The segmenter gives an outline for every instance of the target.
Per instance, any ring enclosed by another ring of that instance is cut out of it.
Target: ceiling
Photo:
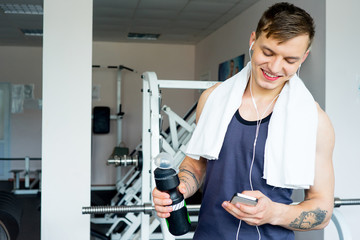
[[[122,42],[151,42],[185,44],[195,44],[222,26],[259,0],[93,0],[93,41],[99,41]],[[38,30],[42,30],[42,15],[26,14],[6,14],[0,8],[0,45],[42,46],[42,37],[28,36],[24,35],[21,29]],[[158,40],[128,39],[127,37],[128,33],[145,33],[160,34]],[[24,4],[43,5],[43,0],[0,0],[0,4]]]

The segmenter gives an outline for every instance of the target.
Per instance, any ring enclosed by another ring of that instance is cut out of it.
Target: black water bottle
[[[176,236],[182,235],[190,231],[191,224],[186,205],[183,195],[179,192],[178,187],[180,182],[178,176],[176,172],[172,167],[172,158],[170,154],[166,153],[160,153],[155,160],[155,164],[159,167],[154,170],[156,186],[158,190],[168,192],[172,201],[172,206],[173,210],[170,214],[170,217],[166,218],[167,225],[170,233]]]

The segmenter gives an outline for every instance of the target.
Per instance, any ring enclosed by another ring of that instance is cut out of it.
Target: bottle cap
[[[154,159],[154,164],[159,168],[163,169],[167,169],[174,168],[174,162],[173,158],[170,153],[164,152],[160,152]]]

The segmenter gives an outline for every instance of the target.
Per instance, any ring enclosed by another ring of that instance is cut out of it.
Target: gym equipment
[[[22,211],[14,195],[10,193],[2,191],[0,191],[0,239],[5,240],[12,240],[17,238],[19,231],[20,227],[20,223]]]
[[[339,208],[341,206],[358,205],[360,205],[360,199],[345,199],[335,198],[334,201],[334,206],[335,208]]]
[[[155,183],[152,176],[153,172],[153,168],[150,162],[161,150],[168,152],[175,159],[175,168],[180,164],[185,156],[184,151],[193,131],[195,128],[195,113],[196,103],[185,116],[181,117],[171,110],[171,108],[165,105],[161,108],[161,99],[160,88],[201,89],[206,89],[218,82],[198,81],[164,80],[158,80],[155,73],[146,72],[143,76],[143,138],[142,143],[137,148],[138,152],[142,151],[143,156],[142,169],[137,168],[135,163],[137,158],[133,159],[132,155],[112,154],[107,164],[115,164],[115,166],[124,166],[130,163],[134,164],[121,179],[119,176],[116,185],[117,193],[111,201],[111,208],[121,206],[132,207],[151,202],[151,195],[152,187]],[[159,221],[154,215],[132,209],[135,211],[129,211],[123,216],[119,216],[115,213],[108,212],[104,212],[105,216],[98,217],[99,214],[94,214],[91,219],[91,223],[96,224],[110,224],[111,226],[105,235],[109,237],[113,240],[118,239],[132,239],[136,238],[147,239],[175,239],[168,231],[165,221]],[[169,129],[164,131],[161,129],[162,117],[160,114],[160,109],[169,116]],[[193,235],[193,231],[181,236],[176,239],[191,239]],[[197,216],[189,216],[192,222],[197,222]],[[120,232],[113,231],[121,225],[124,229]],[[160,225],[163,230],[162,234],[155,231]]]
[[[188,122],[182,126],[182,121],[177,122],[181,128],[174,127],[170,127],[170,131],[174,131],[178,133],[184,132],[182,139],[184,141],[179,143],[179,139],[176,139],[176,134],[170,133],[169,137],[165,139],[161,134],[162,133],[160,126],[162,119],[160,112],[161,106],[159,106],[161,99],[160,89],[172,88],[173,89],[207,89],[218,82],[202,81],[163,80],[159,80],[154,72],[146,72],[142,75],[143,81],[143,136],[142,141],[143,161],[141,197],[142,204],[151,202],[151,194],[152,190],[155,186],[154,178],[152,177],[155,167],[152,161],[160,152],[162,148],[173,156],[175,162],[174,166],[178,166],[185,157],[184,151],[186,148],[188,142],[187,142],[195,127],[195,122]],[[152,226],[161,226],[162,234],[162,239],[174,239],[174,237],[169,233],[164,219],[150,218],[150,216],[143,213],[141,213],[142,218],[141,225],[141,239],[143,240],[148,239],[152,232]],[[190,232],[180,237],[183,238],[192,238],[194,232]],[[187,123],[193,127],[187,129]],[[172,147],[168,142],[172,143]]]
[[[360,199],[346,199],[334,198],[334,207],[333,214],[331,218],[335,225],[339,236],[339,240],[352,240],[352,236],[349,228],[344,217],[341,213],[337,208],[343,206],[360,205]],[[142,212],[145,214],[149,214],[155,210],[153,206],[149,203],[141,205],[125,206],[108,206],[86,207],[82,207],[82,213],[85,214],[113,213],[138,212]],[[200,205],[187,205],[188,211],[191,212],[198,212],[200,208]]]
[[[34,171],[30,170],[30,161],[41,161],[41,158],[37,158],[31,157],[26,156],[25,158],[0,158],[0,161],[4,160],[5,161],[24,161],[25,165],[24,169],[14,169],[9,171],[13,173],[13,175],[14,183],[12,192],[15,194],[37,194],[40,190],[41,192],[41,169],[37,169]],[[24,172],[24,177],[25,181],[24,188],[20,188],[20,174]],[[35,177],[32,181],[30,177],[31,173],[35,175]],[[37,184],[39,188],[35,189],[35,187]]]
[[[110,130],[110,120],[116,120],[117,124],[117,137],[116,144],[111,155],[110,155],[109,159],[114,159],[114,156],[119,156],[128,155],[129,149],[124,146],[125,145],[122,141],[122,120],[125,114],[122,110],[121,101],[121,95],[122,75],[122,71],[125,70],[136,73],[137,71],[123,65],[115,66],[111,66],[103,67],[99,65],[93,65],[92,67],[95,69],[117,70],[117,80],[116,109],[117,113],[114,115],[110,115],[110,108],[106,107],[94,107],[93,122],[93,131],[95,134],[100,133],[108,133]],[[116,169],[117,183],[122,177],[122,173],[121,169],[117,167]],[[99,115],[95,114],[99,111]]]
[[[341,206],[343,206],[360,205],[360,199],[345,199],[335,198],[334,203],[335,210],[334,208],[333,213],[333,214],[331,218],[338,232],[339,240],[352,240],[352,237],[350,229],[347,224],[345,218],[342,214],[337,208]]]
[[[119,169],[121,165],[130,167],[124,176],[116,182],[116,187],[117,193],[111,200],[110,204],[113,206],[123,205],[128,206],[140,203],[139,193],[141,188],[141,180],[140,175],[142,164],[142,155],[141,151],[135,152],[131,155],[124,154],[123,148],[119,148],[118,151],[114,151],[107,161],[107,165],[115,165]],[[106,233],[104,237],[108,238],[110,235],[112,239],[129,239],[139,225],[140,223],[140,217],[131,212],[126,214],[125,216],[118,216],[117,214],[109,213],[104,216],[93,215],[90,223],[104,225],[110,225],[109,229]],[[119,225],[126,229],[122,231],[121,234],[116,232]],[[98,233],[92,232],[92,234],[100,235]]]
[[[104,206],[84,207],[82,209],[82,214],[98,214],[117,213],[124,213],[131,212],[138,213],[143,212],[147,214],[151,214],[154,213],[155,209],[150,203],[146,203],[148,204],[139,205],[125,206]],[[187,205],[188,212],[193,213],[198,213],[200,209],[200,204],[196,204],[198,205]]]
[[[129,155],[123,154],[125,155],[119,155],[115,153],[114,152],[108,160],[107,159],[107,164],[109,165],[113,164],[117,167],[120,166],[135,166],[136,168],[141,169],[142,167],[142,161],[143,161],[142,157],[142,153],[140,150],[137,155]]]
[[[110,129],[110,109],[111,108],[107,107],[98,106],[93,108],[93,124],[92,126],[94,135],[95,134],[104,134],[109,133]]]
[[[143,158],[142,170],[140,171],[133,166],[122,179],[117,182],[118,194],[112,201],[110,206],[83,207],[83,214],[105,214],[104,218],[91,217],[91,222],[101,224],[107,223],[112,225],[106,235],[111,237],[111,239],[165,239],[167,240],[174,239],[174,236],[167,234],[167,228],[165,222],[156,218],[154,212],[151,199],[151,194],[154,184],[154,180],[151,176],[154,168],[150,161],[163,150],[171,154],[179,166],[184,156],[183,149],[191,135],[194,125],[195,115],[187,114],[186,119],[179,117],[166,105],[161,108],[161,99],[160,88],[206,89],[217,82],[186,81],[158,80],[155,73],[151,72],[147,72],[142,75],[143,81],[143,136],[142,145]],[[360,199],[340,199],[336,198],[334,201],[335,208],[332,216],[332,220],[335,224],[340,238],[340,240],[348,240],[352,239],[349,229],[344,218],[338,210],[337,207],[348,205],[360,205]],[[169,130],[165,131],[161,130],[162,117],[160,114],[160,109],[171,118],[169,121],[175,121],[170,124]],[[113,233],[113,231],[119,223],[124,223],[126,226],[121,233]],[[198,211],[200,207],[199,205],[186,205],[190,213]],[[191,232],[183,236],[175,238],[177,239],[192,239]],[[162,234],[156,233],[155,230],[161,224]],[[128,160],[123,160],[118,166],[126,165]],[[196,216],[190,216],[191,222],[196,222]],[[116,164],[114,159],[109,162],[109,164]],[[125,216],[117,217],[117,214],[126,214]],[[138,230],[141,225],[141,231]]]
[[[109,119],[113,119],[117,120],[117,145],[115,146],[120,146],[120,145],[122,141],[122,120],[125,113],[123,111],[122,113],[121,100],[121,95],[122,75],[122,70],[126,70],[132,72],[138,72],[135,70],[130,68],[123,65],[102,67],[101,65],[92,65],[93,68],[115,69],[117,69],[117,99],[116,97],[117,105],[117,114],[115,115],[111,115]]]

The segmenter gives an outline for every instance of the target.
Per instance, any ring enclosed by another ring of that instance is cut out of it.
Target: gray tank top
[[[218,160],[208,160],[203,192],[203,198],[199,215],[199,222],[193,239],[198,240],[235,240],[239,221],[223,209],[221,205],[223,201],[230,200],[234,193],[246,190],[251,190],[249,179],[249,174],[252,157],[256,126],[256,121],[248,121],[242,118],[237,110],[228,127]],[[292,202],[291,197],[292,189],[279,188],[267,185],[266,180],[262,179],[264,164],[264,150],[271,114],[262,120],[256,147],[256,151],[254,164],[252,172],[252,181],[254,190],[259,190],[273,201],[288,204]],[[283,227],[266,224],[259,227],[262,240],[294,240],[294,232]],[[247,240],[258,240],[258,235],[256,227],[249,225],[242,221],[238,239]]]

